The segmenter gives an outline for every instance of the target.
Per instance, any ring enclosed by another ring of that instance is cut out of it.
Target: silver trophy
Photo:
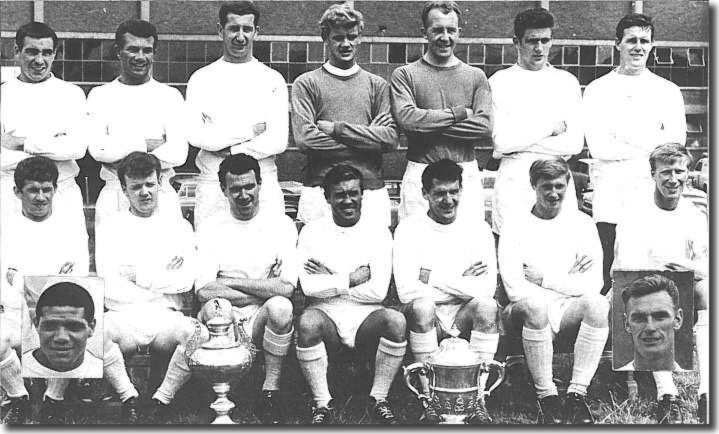
[[[206,304],[200,316],[209,317],[205,322],[209,335],[209,340],[200,344],[202,327],[199,321],[196,322],[196,332],[188,343],[186,353],[188,365],[194,375],[198,375],[210,383],[218,398],[209,406],[217,415],[212,424],[234,424],[229,415],[235,404],[226,397],[230,390],[230,378],[235,379],[240,378],[251,368],[256,350],[250,339],[246,334],[242,325],[242,319],[239,324],[233,321],[231,306],[228,310],[224,303],[230,304],[225,300],[213,299]]]
[[[403,368],[405,382],[408,388],[419,398],[427,398],[441,419],[441,424],[463,424],[474,413],[478,400],[483,399],[502,383],[505,373],[504,364],[496,361],[480,362],[476,353],[470,350],[467,340],[459,338],[459,330],[452,328],[449,333],[451,337],[444,339],[437,350],[431,354],[427,362],[417,362]],[[482,384],[481,378],[485,373],[487,378],[492,371],[496,371],[497,375],[496,379],[486,391]],[[415,375],[419,381],[421,391],[410,382]]]

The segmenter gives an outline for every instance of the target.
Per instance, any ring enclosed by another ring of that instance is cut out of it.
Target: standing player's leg
[[[597,222],[596,224],[603,252],[603,273],[604,285],[601,291],[602,295],[606,294],[612,286],[611,269],[614,259],[614,249],[616,234],[616,224],[601,222]]]
[[[574,362],[572,376],[567,392],[567,401],[565,405],[565,423],[574,424],[592,424],[594,420],[586,402],[587,388],[598,367],[602,352],[606,344],[609,330],[608,325],[609,304],[606,298],[599,294],[586,294],[573,300],[568,306],[561,318],[560,331],[579,329],[574,347]]]
[[[407,342],[405,338],[406,332],[406,322],[404,317],[400,312],[384,308],[379,308],[368,315],[360,325],[355,336],[355,346],[360,353],[370,355],[375,348],[375,358],[373,384],[369,396],[373,398],[372,407],[373,416],[379,422],[389,424],[397,424],[396,419],[387,401],[389,390],[396,374],[400,367],[406,351]]]
[[[328,361],[327,348],[334,352],[340,348],[341,342],[336,326],[327,314],[318,309],[308,308],[302,314],[297,321],[298,341],[296,349],[297,357],[301,370],[312,392],[314,403],[312,419],[313,424],[330,423],[332,416],[329,404],[332,398],[330,394],[327,379]]]
[[[258,312],[253,325],[252,334],[252,339],[256,346],[263,349],[264,355],[265,378],[262,388],[262,398],[259,403],[258,410],[260,417],[265,424],[282,424],[283,418],[278,394],[283,363],[290,347],[293,331],[292,325],[293,313],[293,307],[291,301],[285,297],[275,296],[267,300]]]

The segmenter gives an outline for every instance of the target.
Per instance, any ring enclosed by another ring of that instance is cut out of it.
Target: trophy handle
[[[431,370],[424,362],[416,362],[410,365],[403,368],[403,372],[404,380],[406,385],[410,390],[413,393],[419,398],[425,398],[429,399],[429,390],[423,390],[421,394],[411,383],[411,378],[414,373],[418,376],[423,376],[427,377]],[[425,383],[420,380],[420,383],[424,385]]]
[[[479,392],[487,396],[494,390],[501,385],[504,380],[505,376],[505,364],[494,360],[483,362],[480,371],[478,375],[478,387],[479,385],[479,378],[483,372],[490,373],[492,367],[497,368],[498,376],[494,383],[485,391],[479,389]]]

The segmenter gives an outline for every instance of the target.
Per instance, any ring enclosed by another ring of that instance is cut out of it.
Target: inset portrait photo
[[[619,371],[680,371],[693,369],[694,281],[693,271],[637,271],[615,270],[613,274],[614,284],[612,298],[612,321],[613,369]]]
[[[103,378],[103,312],[104,280],[97,277],[63,276],[25,276],[25,296],[31,321],[23,323],[22,331],[23,337],[22,376],[32,378]]]

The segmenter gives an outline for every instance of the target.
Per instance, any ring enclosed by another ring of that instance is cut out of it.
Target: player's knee
[[[212,299],[215,298],[215,294],[217,294],[217,288],[220,284],[216,282],[211,282],[196,290],[196,294],[197,298],[201,304],[205,304]]]
[[[382,317],[384,321],[384,336],[389,339],[398,342],[403,340],[406,332],[406,320],[400,312],[390,309],[383,309]]]
[[[472,308],[474,319],[483,322],[489,322],[487,321],[495,322],[497,317],[498,309],[496,302],[490,298],[475,298],[471,300]]]
[[[531,328],[542,328],[546,326],[548,322],[548,314],[545,300],[537,298],[525,298],[527,299],[520,300],[514,310],[521,315],[525,325],[529,326]]]
[[[270,324],[276,327],[283,328],[289,327],[292,321],[293,307],[291,301],[285,297],[275,296],[267,300],[264,306],[267,308],[268,320]]]
[[[420,298],[413,301],[411,305],[411,312],[413,321],[417,324],[426,324],[434,321],[436,308],[434,301],[430,298]]]
[[[308,341],[321,337],[323,324],[323,320],[320,314],[313,309],[309,309],[304,311],[297,321],[297,329],[298,335],[301,341]]]
[[[608,324],[609,306],[608,300],[603,296],[599,294],[585,294],[581,298],[584,316],[583,317],[585,322],[590,322],[602,325]]]

